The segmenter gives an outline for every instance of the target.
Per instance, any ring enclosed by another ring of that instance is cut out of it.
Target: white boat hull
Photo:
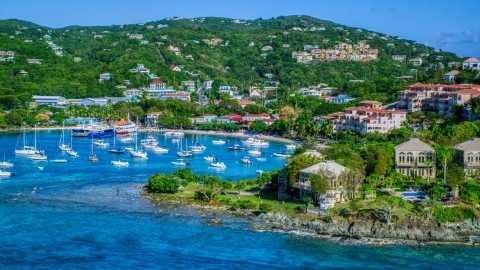
[[[18,155],[35,155],[36,153],[36,151],[32,149],[23,149],[19,150],[15,150],[15,154]]]
[[[129,163],[127,162],[116,161],[112,161],[111,163],[116,166],[121,166],[125,167],[129,166]]]

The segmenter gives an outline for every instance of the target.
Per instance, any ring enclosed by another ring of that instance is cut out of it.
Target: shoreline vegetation
[[[404,213],[404,217],[389,225],[382,221],[373,209],[367,209],[366,204],[362,217],[353,219],[352,216],[343,216],[339,213],[323,217],[305,212],[305,205],[293,202],[281,202],[276,199],[276,192],[266,192],[260,193],[249,180],[239,180],[248,182],[243,188],[248,191],[236,190],[237,186],[231,186],[209,203],[194,196],[203,188],[204,184],[190,183],[175,193],[165,193],[153,192],[148,183],[138,187],[141,196],[145,197],[154,205],[175,205],[175,211],[189,210],[194,209],[200,215],[212,218],[208,225],[221,226],[223,222],[222,217],[245,218],[250,219],[254,222],[249,222],[249,229],[257,231],[267,231],[283,233],[294,233],[300,235],[334,241],[340,244],[363,245],[374,245],[378,246],[389,245],[457,245],[480,246],[480,217],[474,217],[457,222],[440,223],[435,221],[425,222],[414,216],[408,216]]]

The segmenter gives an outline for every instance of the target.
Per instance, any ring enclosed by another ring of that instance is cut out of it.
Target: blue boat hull
[[[101,132],[90,132],[88,135],[88,137],[101,138],[107,137],[111,137],[114,136],[115,132],[113,129],[109,129]]]

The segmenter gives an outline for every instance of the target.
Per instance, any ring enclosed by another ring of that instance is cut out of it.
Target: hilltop
[[[4,95],[15,95],[22,101],[27,101],[32,94],[49,95],[60,95],[71,98],[110,96],[122,96],[124,89],[115,87],[127,81],[130,88],[148,87],[152,79],[159,79],[175,89],[182,89],[181,80],[191,80],[202,82],[216,79],[216,85],[227,85],[238,87],[239,93],[247,93],[250,86],[262,87],[276,85],[283,91],[322,84],[336,87],[339,93],[348,92],[352,81],[374,81],[380,78],[389,79],[404,75],[415,76],[419,81],[432,82],[439,79],[439,74],[446,72],[448,63],[463,61],[453,53],[443,52],[410,40],[306,16],[284,16],[270,19],[243,20],[212,17],[188,19],[172,18],[139,24],[103,26],[72,26],[55,29],[40,26],[34,23],[15,19],[0,21],[0,51],[11,51],[15,53],[14,61],[5,61],[0,64],[0,79],[4,82],[0,93]],[[353,51],[349,57],[355,57],[357,50],[364,50],[365,44],[376,51],[375,59],[366,61],[344,60],[327,60],[315,57],[305,63],[299,63],[292,56],[292,52],[309,53],[311,49],[332,50],[339,47]],[[113,79],[98,82],[101,73],[110,73]],[[391,58],[395,55],[406,57],[402,62]],[[41,59],[40,64],[29,63],[27,59]],[[149,72],[140,72],[138,64],[142,64]],[[170,66],[178,66],[178,71],[172,70]],[[409,61],[421,58],[421,63]],[[389,89],[376,89],[381,92]]]

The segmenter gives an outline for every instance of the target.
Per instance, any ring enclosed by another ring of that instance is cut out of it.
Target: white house
[[[229,97],[233,97],[234,94],[232,88],[229,86],[220,86],[219,88],[219,92],[222,93],[227,93],[231,96]]]
[[[99,75],[101,76],[100,77],[98,81],[101,82],[103,82],[105,80],[111,80],[111,76],[112,77],[110,73],[104,73]]]
[[[196,89],[195,85],[195,81],[189,80],[185,81],[182,81],[181,84],[182,88],[188,90],[186,91],[194,92]]]
[[[261,89],[252,87],[250,90],[249,96],[252,97],[262,97],[263,95],[263,91]]]
[[[153,90],[161,90],[166,89],[166,83],[162,81],[158,80],[155,80],[150,83],[150,89]]]
[[[136,89],[131,89],[123,91],[123,95],[128,98],[141,98],[143,95],[142,90]]]
[[[465,70],[480,70],[480,60],[477,59],[472,57],[473,58],[469,58],[463,62],[462,68]]]
[[[106,98],[88,98],[84,99],[79,103],[83,106],[88,107],[92,105],[98,105],[103,106],[107,105],[108,101],[108,99]]]
[[[455,76],[460,73],[458,70],[453,70],[443,75],[443,80],[446,82],[454,82],[455,80]]]
[[[59,106],[66,105],[66,99],[60,96],[43,96],[35,95],[31,98],[39,105],[44,105]]]

